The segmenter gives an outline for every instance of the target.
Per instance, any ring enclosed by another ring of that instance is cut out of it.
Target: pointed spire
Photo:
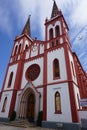
[[[30,16],[32,15],[29,15],[28,19],[25,25],[21,34],[26,34],[30,36],[31,36],[30,29]]]
[[[54,2],[52,11],[51,18],[55,17],[56,16],[57,16],[59,11],[56,3],[55,0],[53,0]]]

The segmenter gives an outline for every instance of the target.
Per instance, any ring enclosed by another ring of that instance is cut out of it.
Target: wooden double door
[[[30,94],[28,98],[27,105],[27,118],[29,121],[30,122],[34,122],[35,108],[35,98],[34,94]]]

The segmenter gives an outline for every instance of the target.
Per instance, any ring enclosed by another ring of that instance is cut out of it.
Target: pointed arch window
[[[53,30],[52,27],[49,31],[49,40],[53,39]]]
[[[28,48],[28,45],[26,43],[25,50],[29,49]]]
[[[21,44],[19,45],[18,54],[21,52]]]
[[[61,113],[61,100],[60,93],[57,91],[55,94],[55,113]]]
[[[7,97],[5,97],[2,109],[2,112],[5,112],[7,101]]]
[[[75,73],[73,63],[71,61],[72,70],[74,78],[75,77]]]
[[[8,87],[10,87],[12,82],[13,76],[13,72],[11,72],[9,78]]]
[[[59,78],[60,78],[60,71],[59,64],[59,60],[58,59],[54,59],[53,64],[53,77],[54,79]]]
[[[16,55],[18,46],[16,45],[14,52],[14,55]]]
[[[58,25],[55,27],[55,33],[56,37],[60,36],[60,29]]]

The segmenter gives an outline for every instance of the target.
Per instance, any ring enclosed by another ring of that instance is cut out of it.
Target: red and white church
[[[32,119],[32,121],[36,121],[38,116],[38,112],[43,111],[43,122],[76,122],[80,122],[81,118],[87,118],[87,107],[85,106],[81,106],[79,101],[81,100],[79,99],[87,99],[87,75],[82,66],[77,56],[72,50],[68,33],[69,29],[64,17],[61,11],[59,10],[57,5],[55,1],[54,1],[51,15],[50,20],[46,18],[45,23],[45,40],[43,41],[31,38],[30,27],[30,16],[28,19],[20,36],[18,36],[15,38],[13,47],[12,51],[8,65],[2,88],[0,95],[0,118],[7,119],[11,116],[12,112],[15,110],[17,114],[17,119]]]

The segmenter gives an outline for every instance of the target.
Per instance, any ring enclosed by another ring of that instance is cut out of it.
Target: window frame
[[[74,66],[72,61],[71,60],[72,71],[74,78],[75,76],[75,71]]]
[[[14,51],[14,55],[16,55],[17,54],[18,46],[19,45],[16,45]]]
[[[22,53],[21,52],[21,49],[22,45],[20,44],[19,43],[18,54]]]
[[[7,103],[7,97],[5,97],[4,100],[2,108],[2,112],[5,112]]]
[[[56,25],[55,30],[55,37],[61,36],[60,35],[60,29],[59,25]]]
[[[54,80],[59,79],[60,79],[60,72],[59,61],[56,57],[53,61],[53,78]],[[56,69],[56,61],[55,63],[56,60],[58,64],[57,65],[58,65]],[[57,73],[56,70],[57,68],[58,70],[58,71]],[[56,76],[57,74],[58,73],[58,76]]]
[[[50,28],[49,33],[49,40],[52,40],[53,38],[53,28]]]
[[[61,112],[61,97],[59,91],[57,91],[55,92],[55,114],[62,114],[62,112]],[[59,109],[58,111],[57,109]],[[59,103],[57,104],[57,103]],[[59,106],[58,105],[59,104]],[[58,107],[60,107],[58,108]]]
[[[11,87],[13,76],[13,70],[10,74],[8,82],[8,88]]]

